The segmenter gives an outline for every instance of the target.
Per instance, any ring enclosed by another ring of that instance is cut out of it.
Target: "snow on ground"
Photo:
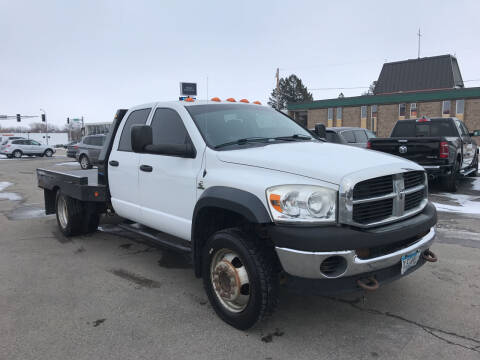
[[[23,199],[21,197],[21,196],[15,193],[5,192],[2,191],[6,189],[6,188],[12,185],[12,183],[8,182],[0,182],[0,200],[8,200],[15,201]]]
[[[65,165],[68,166],[79,166],[79,163],[75,161],[72,161],[70,162],[57,163],[54,165],[61,166]]]
[[[479,200],[479,198],[468,195],[449,193],[440,193],[440,195],[449,200],[452,204],[445,204],[436,202],[432,202],[436,207],[438,211],[445,212],[459,213],[468,214],[473,214],[480,215],[480,202],[474,200]],[[475,184],[480,188],[480,182],[476,182]]]

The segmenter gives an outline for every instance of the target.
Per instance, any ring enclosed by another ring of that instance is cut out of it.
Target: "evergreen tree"
[[[279,87],[280,93],[278,98],[277,95],[277,89],[275,88],[272,92],[268,102],[269,105],[279,110],[287,109],[287,103],[296,103],[308,101],[313,101],[313,96],[303,84],[301,80],[295,75],[293,74],[287,77],[279,79]],[[277,98],[279,103],[277,105]]]

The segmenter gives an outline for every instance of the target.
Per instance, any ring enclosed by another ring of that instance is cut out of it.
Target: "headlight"
[[[337,191],[323,187],[306,185],[283,185],[269,188],[266,191],[267,199],[273,219],[278,222],[295,223],[334,223],[336,220]]]

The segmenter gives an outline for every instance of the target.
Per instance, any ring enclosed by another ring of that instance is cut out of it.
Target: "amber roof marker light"
[[[194,98],[188,97],[183,101],[189,102],[193,102],[196,100],[192,99]]]
[[[210,99],[212,100],[210,101],[221,102],[221,99],[218,97],[214,97]]]
[[[262,105],[260,101],[253,101],[253,104]]]
[[[249,103],[250,102],[246,99],[241,99],[239,102],[245,103]]]
[[[237,101],[233,98],[229,98],[225,100],[231,102],[235,102]]]

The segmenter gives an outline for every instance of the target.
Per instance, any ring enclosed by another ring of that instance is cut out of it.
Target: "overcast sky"
[[[275,82],[275,70],[279,66],[281,76],[296,73],[310,89],[367,86],[377,78],[383,63],[417,57],[417,31],[420,26],[422,34],[421,56],[456,54],[464,80],[480,79],[480,1],[297,1],[100,1],[42,1],[0,0],[0,114],[38,115],[40,107],[46,110],[49,121],[58,125],[65,124],[66,118],[84,116],[87,122],[111,121],[116,109],[158,100],[174,100],[178,98],[180,81],[198,82],[199,98],[206,98],[208,76],[208,96],[244,98],[266,102]],[[312,90],[315,99],[337,97],[341,91],[347,96],[359,95],[365,89],[335,90],[326,91]],[[15,125],[16,122],[1,121],[0,126]],[[479,82],[467,82],[465,86],[480,86]]]

